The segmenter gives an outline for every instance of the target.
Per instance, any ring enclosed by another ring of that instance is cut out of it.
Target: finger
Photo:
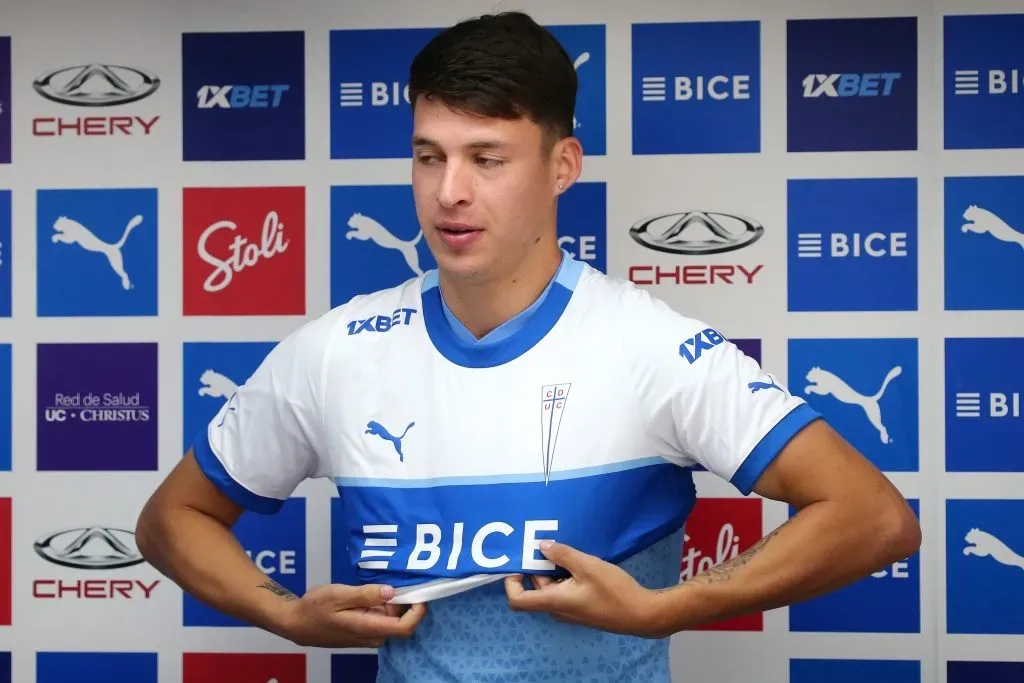
[[[384,606],[384,611],[387,616],[395,617],[399,617],[407,611],[409,605],[402,605],[389,603]]]
[[[526,590],[520,582],[506,580],[505,586],[509,606],[513,609],[519,611],[541,611],[553,613],[558,613],[570,609],[573,603],[572,597],[565,588],[564,583],[553,582],[542,590]]]
[[[427,609],[425,603],[417,603],[409,606],[399,619],[399,625],[402,630],[402,635],[407,637],[412,635],[416,628],[425,616]]]
[[[594,557],[565,544],[558,543],[551,541],[544,541],[539,544],[542,554],[556,565],[565,568],[574,576],[585,576]]]
[[[535,588],[539,590],[555,582],[551,577],[539,575],[531,575],[531,582]]]
[[[346,586],[338,602],[342,609],[358,607],[371,607],[382,606],[394,596],[394,589],[390,586],[374,584],[357,587]]]
[[[507,576],[504,580],[504,585],[506,594],[509,601],[511,601],[526,591],[526,589],[522,582],[524,577],[519,574]]]

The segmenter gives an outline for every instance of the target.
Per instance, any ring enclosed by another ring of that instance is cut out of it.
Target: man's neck
[[[462,280],[454,280],[439,272],[439,282],[445,303],[450,311],[469,331],[478,340],[525,310],[538,299],[557,272],[562,260],[562,250],[555,244],[550,248],[526,260],[521,268],[504,278],[480,283]]]

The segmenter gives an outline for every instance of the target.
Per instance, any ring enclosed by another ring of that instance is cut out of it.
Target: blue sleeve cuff
[[[213,452],[210,446],[207,433],[205,429],[197,435],[193,443],[193,451],[199,467],[215,486],[230,499],[247,510],[268,515],[278,512],[283,505],[285,501],[256,494],[244,487],[232,478],[219,459]]]
[[[810,423],[822,416],[807,404],[802,404],[789,413],[772,428],[753,449],[746,459],[736,472],[730,481],[743,495],[749,495],[764,471],[792,438],[801,430]]]

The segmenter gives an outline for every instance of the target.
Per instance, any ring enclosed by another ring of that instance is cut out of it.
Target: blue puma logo
[[[752,381],[748,383],[748,388],[751,388],[751,393],[755,393],[760,390],[776,389],[784,393],[783,389],[773,381],[769,383],[769,382]]]
[[[379,436],[384,440],[391,442],[400,457],[400,462],[404,462],[404,456],[401,445],[401,442],[411,427],[414,426],[415,422],[410,422],[401,436],[395,437],[382,425],[374,420],[367,423],[367,430],[363,433]]]

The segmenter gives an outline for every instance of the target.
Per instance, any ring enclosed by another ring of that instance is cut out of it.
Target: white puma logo
[[[227,399],[238,390],[237,384],[226,376],[211,369],[208,369],[202,373],[200,380],[203,386],[198,391],[199,396],[209,396],[215,398],[222,398]]]
[[[1019,568],[1024,570],[1024,558],[1012,550],[1003,542],[991,534],[976,528],[971,528],[964,538],[968,544],[963,551],[964,555],[973,555],[979,557],[990,557],[999,563],[1007,566]]]
[[[578,71],[579,67],[588,62],[590,58],[590,53],[587,51],[585,51],[579,55],[574,62],[574,70]],[[580,126],[580,125],[575,115],[574,114],[573,121],[573,128],[574,130]]]
[[[881,410],[879,402],[890,382],[901,374],[902,370],[901,366],[897,366],[890,370],[883,381],[879,390],[873,396],[865,396],[852,389],[849,385],[836,375],[819,367],[815,366],[807,373],[806,378],[809,383],[805,390],[806,394],[831,395],[838,400],[844,403],[860,406],[873,427],[878,430],[882,443],[893,443],[882,421]]]
[[[963,216],[968,222],[963,225],[961,229],[964,233],[988,234],[1001,241],[1018,244],[1024,249],[1024,234],[1016,230],[992,212],[972,204],[965,211]]]
[[[121,251],[131,231],[143,222],[143,217],[137,214],[130,220],[118,242],[110,244],[101,240],[87,228],[77,221],[61,216],[55,221],[53,228],[56,232],[51,238],[53,243],[78,244],[83,250],[104,255],[113,271],[121,278],[122,288],[129,291],[133,286],[129,277],[125,270],[123,255]]]
[[[408,266],[417,276],[423,274],[419,261],[419,255],[415,247],[423,237],[422,231],[418,231],[417,235],[414,239],[407,241],[402,240],[393,235],[389,230],[375,220],[363,214],[356,212],[350,218],[347,224],[352,230],[345,235],[347,239],[369,240],[383,248],[397,250],[402,254]]]

